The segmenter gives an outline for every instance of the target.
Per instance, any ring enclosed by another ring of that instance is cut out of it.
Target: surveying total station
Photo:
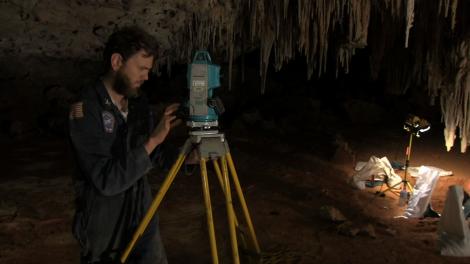
[[[189,94],[189,115],[187,125],[193,129],[191,130],[210,130],[217,129],[218,125],[218,116],[224,112],[223,105],[219,99],[213,97],[215,88],[220,87],[220,66],[212,64],[209,53],[205,51],[197,51],[195,55],[192,63],[188,65],[188,71],[187,75]]]
[[[228,221],[233,263],[240,263],[238,250],[237,233],[241,234],[240,223],[236,216],[232,201],[232,193],[231,182],[232,182],[238,198],[251,241],[250,250],[258,255],[261,253],[247,205],[242,190],[228,144],[223,133],[218,131],[218,117],[224,110],[221,101],[217,98],[213,98],[213,91],[220,86],[220,66],[212,64],[208,51],[196,51],[192,64],[188,64],[188,79],[189,99],[186,104],[187,110],[187,126],[191,128],[188,138],[183,146],[177,159],[171,168],[156,196],[152,202],[147,212],[120,258],[121,263],[125,263],[137,241],[141,237],[175,178],[189,153],[196,149],[199,158],[200,170],[207,221],[212,262],[219,263],[210,195],[206,161],[212,161],[218,181],[224,194]]]

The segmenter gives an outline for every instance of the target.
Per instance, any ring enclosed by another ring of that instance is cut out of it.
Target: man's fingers
[[[167,121],[171,122],[170,123],[177,118],[175,117],[177,116],[168,116],[167,119]]]
[[[179,103],[175,103],[173,104],[172,104],[167,107],[166,107],[165,111],[165,115],[169,115],[176,111],[178,108],[180,104]]]
[[[182,120],[180,119],[175,119],[177,120],[173,120],[175,121],[171,123],[171,128],[173,128],[180,125],[182,122]]]
[[[177,109],[180,105],[180,103],[174,103],[168,106],[169,108],[173,108]]]

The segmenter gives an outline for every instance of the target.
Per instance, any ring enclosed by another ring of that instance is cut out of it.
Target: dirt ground
[[[433,218],[406,220],[393,218],[403,212],[395,195],[388,193],[385,198],[375,195],[376,189],[357,190],[348,185],[356,161],[367,161],[371,155],[379,157],[387,156],[391,161],[403,162],[408,136],[400,127],[393,129],[379,129],[375,127],[358,127],[342,132],[342,138],[335,144],[322,144],[324,138],[313,136],[300,136],[296,138],[273,138],[264,133],[241,133],[237,131],[227,131],[227,137],[262,251],[260,263],[468,263],[469,258],[442,257],[437,250],[437,233],[438,219]],[[0,140],[4,150],[1,157],[2,171],[0,181],[0,263],[32,264],[37,263],[79,263],[79,250],[71,234],[71,222],[74,209],[69,154],[66,142],[62,139],[42,138],[12,141],[5,137]],[[159,209],[161,231],[170,263],[210,263],[210,254],[199,172],[192,175],[180,172]],[[470,177],[467,173],[470,169],[469,154],[460,154],[456,148],[447,153],[443,146],[442,129],[436,128],[415,141],[411,161],[411,166],[430,165],[455,172],[453,176],[440,178],[432,197],[432,205],[437,211],[442,212],[448,186],[462,183]],[[221,263],[231,263],[229,239],[224,200],[212,169],[208,166],[217,239]],[[340,211],[348,221],[342,224],[324,219],[321,208],[330,205]],[[156,191],[166,173],[155,171],[149,176]],[[242,263],[248,263],[247,253],[241,251]],[[319,151],[321,145],[324,149],[333,148],[330,154]],[[235,198],[237,215],[241,218],[238,202]],[[178,145],[183,138],[175,136],[174,140]],[[351,230],[358,230],[357,235]]]

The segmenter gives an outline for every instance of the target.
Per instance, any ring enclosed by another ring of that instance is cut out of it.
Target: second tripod
[[[392,193],[399,195],[400,199],[400,204],[406,203],[409,199],[412,192],[413,192],[413,188],[410,183],[407,179],[407,173],[408,171],[411,154],[411,150],[413,139],[414,134],[410,133],[409,141],[408,145],[406,149],[406,156],[404,172],[404,176],[401,181],[389,187],[383,191],[378,191],[377,194],[384,196],[387,191],[392,191]],[[397,194],[397,193],[393,191],[399,188],[396,187],[398,187],[403,184],[402,188],[399,194]]]
[[[391,191],[400,197],[399,204],[402,205],[407,204],[410,197],[413,192],[413,188],[407,178],[411,154],[412,145],[414,135],[418,138],[420,137],[420,133],[424,133],[430,129],[430,125],[427,120],[414,115],[408,115],[403,127],[405,131],[409,132],[409,140],[408,145],[406,149],[406,156],[404,172],[404,176],[400,182],[388,187],[386,190],[376,192],[382,196],[385,196],[385,192]],[[392,191],[397,189],[402,184],[403,184],[402,188],[399,194]]]

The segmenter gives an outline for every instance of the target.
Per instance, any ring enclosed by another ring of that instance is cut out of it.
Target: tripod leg
[[[218,180],[225,195],[225,185],[224,185],[222,173],[219,165],[216,159],[212,160],[214,168],[215,169]]]
[[[177,174],[186,157],[187,153],[183,150],[176,161],[173,165],[163,183],[157,195],[152,202],[146,214],[135,232],[131,241],[127,246],[124,252],[121,256],[121,263],[125,263],[129,255],[134,247],[137,240],[141,237],[152,218],[160,204],[162,200]]]
[[[413,192],[413,188],[411,184],[407,181],[406,180],[406,184],[408,187],[410,192]]]
[[[239,237],[237,239],[237,243],[238,241],[240,246],[241,245],[243,249],[248,249],[246,241],[245,234],[240,228],[238,219],[234,209],[234,206],[232,206],[233,214],[234,218],[235,228],[238,232]],[[217,160],[213,160],[213,164],[220,184],[223,192],[225,196],[225,188],[224,186],[222,173],[219,165]],[[233,203],[233,197],[232,199],[232,205]]]
[[[223,179],[222,173],[219,165],[217,161],[218,160],[213,160],[213,165],[215,169],[217,177],[221,186],[222,190],[225,196],[225,185]],[[232,214],[234,215],[235,227],[238,227],[239,225],[235,212]],[[233,205],[232,208],[233,210]]]
[[[233,179],[236,191],[237,191],[238,197],[242,206],[243,211],[249,230],[256,251],[259,255],[261,253],[254,229],[248,209],[246,203],[245,199],[243,195],[239,180],[235,168],[230,152],[227,152],[226,156],[228,163],[229,168]]]
[[[382,195],[386,194],[385,193],[385,192],[390,191],[394,194],[398,196],[400,195],[396,193],[397,192],[391,191],[396,187],[402,184],[403,182],[404,181],[400,181],[399,183],[394,184],[394,185],[389,187],[383,191],[381,192],[378,193]]]
[[[218,263],[218,259],[216,241],[215,235],[213,218],[211,204],[209,188],[207,173],[206,165],[206,161],[203,157],[200,161],[201,177],[202,179],[203,191],[205,203],[207,219],[208,229],[210,241],[212,260],[213,264],[217,264]]]
[[[232,201],[230,183],[228,175],[227,162],[224,156],[220,159],[222,163],[223,177],[225,189],[225,196],[227,211],[229,226],[231,241],[233,261],[234,264],[239,264],[239,257],[237,240],[235,226],[235,217],[233,205]]]

